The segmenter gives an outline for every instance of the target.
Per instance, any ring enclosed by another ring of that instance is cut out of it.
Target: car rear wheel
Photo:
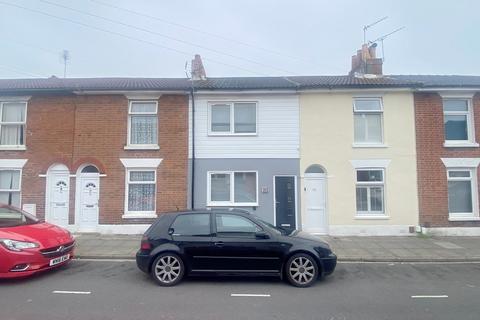
[[[151,272],[152,276],[159,285],[164,286],[173,286],[179,283],[182,279],[184,275],[185,269],[184,264],[181,258],[177,255],[173,253],[163,253],[158,256],[155,260],[152,266]]]
[[[317,264],[313,258],[307,254],[300,253],[294,255],[287,261],[286,268],[286,275],[288,280],[293,286],[302,287],[308,287],[312,285],[316,280],[318,276],[318,268]]]

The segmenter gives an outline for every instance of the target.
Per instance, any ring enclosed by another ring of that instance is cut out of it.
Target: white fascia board
[[[447,168],[477,168],[480,163],[480,158],[441,158],[442,161]]]
[[[159,166],[163,159],[157,158],[121,158],[120,160],[126,169],[127,168],[156,168]]]
[[[459,93],[459,94],[463,93],[467,93],[476,92],[480,91],[480,87],[432,87],[428,87],[426,88],[418,88],[414,91],[427,92],[440,92],[448,94],[455,92]]]
[[[28,160],[29,159],[0,159],[0,168],[11,168],[20,169],[24,167],[24,166]]]
[[[138,96],[143,98],[140,99],[153,99],[152,97],[159,96],[167,94],[171,94],[184,95],[189,93],[189,91],[183,90],[157,91],[159,90],[151,91],[133,91],[111,90],[101,90],[97,91],[91,90],[79,90],[74,92],[75,94],[80,95],[122,95],[135,97],[136,100]]]
[[[389,164],[392,161],[389,159],[365,159],[361,160],[350,160],[350,162],[354,168],[387,168]]]

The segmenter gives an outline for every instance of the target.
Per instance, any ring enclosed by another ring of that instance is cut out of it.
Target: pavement
[[[151,319],[160,320],[271,320],[375,320],[379,319],[400,320],[410,319],[423,320],[478,320],[480,312],[480,263],[340,263],[333,274],[319,281],[309,288],[295,288],[278,278],[236,277],[189,277],[174,287],[160,287],[147,275],[138,270],[134,261],[116,260],[74,260],[64,267],[29,278],[17,280],[0,280],[0,320],[26,320],[37,319],[60,320],[147,320]]]
[[[329,243],[338,257],[339,261],[389,262],[480,262],[480,237],[429,237],[425,236],[387,237],[382,236],[370,237],[339,237],[321,236],[320,238]],[[75,234],[76,240],[76,257],[86,259],[134,259],[136,252],[139,248],[141,235],[111,235],[89,234]]]

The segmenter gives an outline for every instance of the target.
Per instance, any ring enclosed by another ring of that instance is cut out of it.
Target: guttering
[[[140,95],[154,95],[175,94],[179,94],[183,95],[191,93],[189,90],[97,90],[73,90],[72,93],[79,95],[108,95],[110,94],[139,96]]]
[[[196,89],[194,94],[201,95],[215,95],[219,94],[224,95],[247,94],[293,94],[297,93],[297,90],[283,90],[285,89],[278,90],[274,89],[270,90],[240,90],[242,89],[236,90],[230,90],[232,89],[227,90],[215,89],[217,90],[200,89]]]
[[[471,87],[466,86],[462,87],[424,87],[416,89],[416,91],[426,92],[433,91],[450,91],[463,92],[467,92],[480,91],[480,87]]]
[[[364,88],[340,88],[328,87],[330,88],[314,89],[301,89],[296,92],[302,93],[306,93],[310,92],[314,93],[337,92],[347,93],[350,92],[380,92],[378,91],[386,92],[384,91],[393,92],[406,92],[411,91],[416,89],[413,87],[404,87],[398,88],[400,87],[392,88],[386,87]]]

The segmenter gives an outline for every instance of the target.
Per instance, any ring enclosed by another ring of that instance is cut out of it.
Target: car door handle
[[[224,242],[220,241],[219,242],[215,242],[214,245],[220,247],[224,246]]]

